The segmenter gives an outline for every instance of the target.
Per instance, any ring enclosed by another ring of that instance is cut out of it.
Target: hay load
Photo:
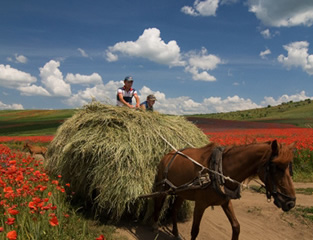
[[[75,197],[85,201],[93,199],[97,210],[105,211],[112,220],[118,220],[124,212],[141,212],[144,204],[138,204],[138,195],[151,193],[157,166],[161,158],[173,149],[162,139],[161,135],[178,149],[186,147],[190,144],[197,147],[207,144],[208,140],[201,130],[183,117],[166,115],[106,105],[96,102],[92,102],[77,112],[60,126],[53,141],[49,145],[45,167],[51,174],[62,175],[63,183],[70,183],[70,192],[75,192]]]

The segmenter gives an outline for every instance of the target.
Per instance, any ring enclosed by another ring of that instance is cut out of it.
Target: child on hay
[[[127,76],[124,80],[124,86],[118,89],[117,92],[117,106],[126,106],[130,108],[131,108],[135,107],[132,104],[132,98],[135,97],[136,103],[136,108],[139,108],[140,101],[136,90],[133,87],[132,89],[133,79],[131,76]]]
[[[147,96],[147,100],[140,104],[140,108],[147,111],[154,111],[153,106],[156,100],[156,97],[152,94],[151,94]]]

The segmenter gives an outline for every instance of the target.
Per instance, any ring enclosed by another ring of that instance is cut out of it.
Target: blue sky
[[[162,113],[181,114],[224,112],[277,105],[283,102],[313,99],[313,0],[167,0],[149,1],[143,0],[85,1],[81,0],[65,1],[3,0],[0,6],[0,109],[54,109],[79,108],[94,98],[103,103],[116,105],[116,89],[122,86],[124,77],[130,75],[134,77],[134,86],[143,102],[148,94],[154,93],[158,100],[155,105],[155,109]]]

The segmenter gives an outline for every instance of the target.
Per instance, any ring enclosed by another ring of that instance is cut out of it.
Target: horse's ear
[[[278,155],[278,144],[276,139],[271,142],[272,155]]]

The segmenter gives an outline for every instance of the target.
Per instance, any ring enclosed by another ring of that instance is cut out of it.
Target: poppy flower
[[[51,226],[58,226],[59,222],[58,224],[58,220],[56,216],[52,216],[54,217],[50,218],[49,222]]]
[[[13,225],[15,221],[15,218],[8,218],[6,222],[5,223],[9,225]]]
[[[20,212],[18,210],[11,208],[8,209],[9,214],[14,215],[16,215]]]
[[[16,240],[17,238],[17,234],[15,230],[11,231],[7,233],[7,238],[10,240]]]

